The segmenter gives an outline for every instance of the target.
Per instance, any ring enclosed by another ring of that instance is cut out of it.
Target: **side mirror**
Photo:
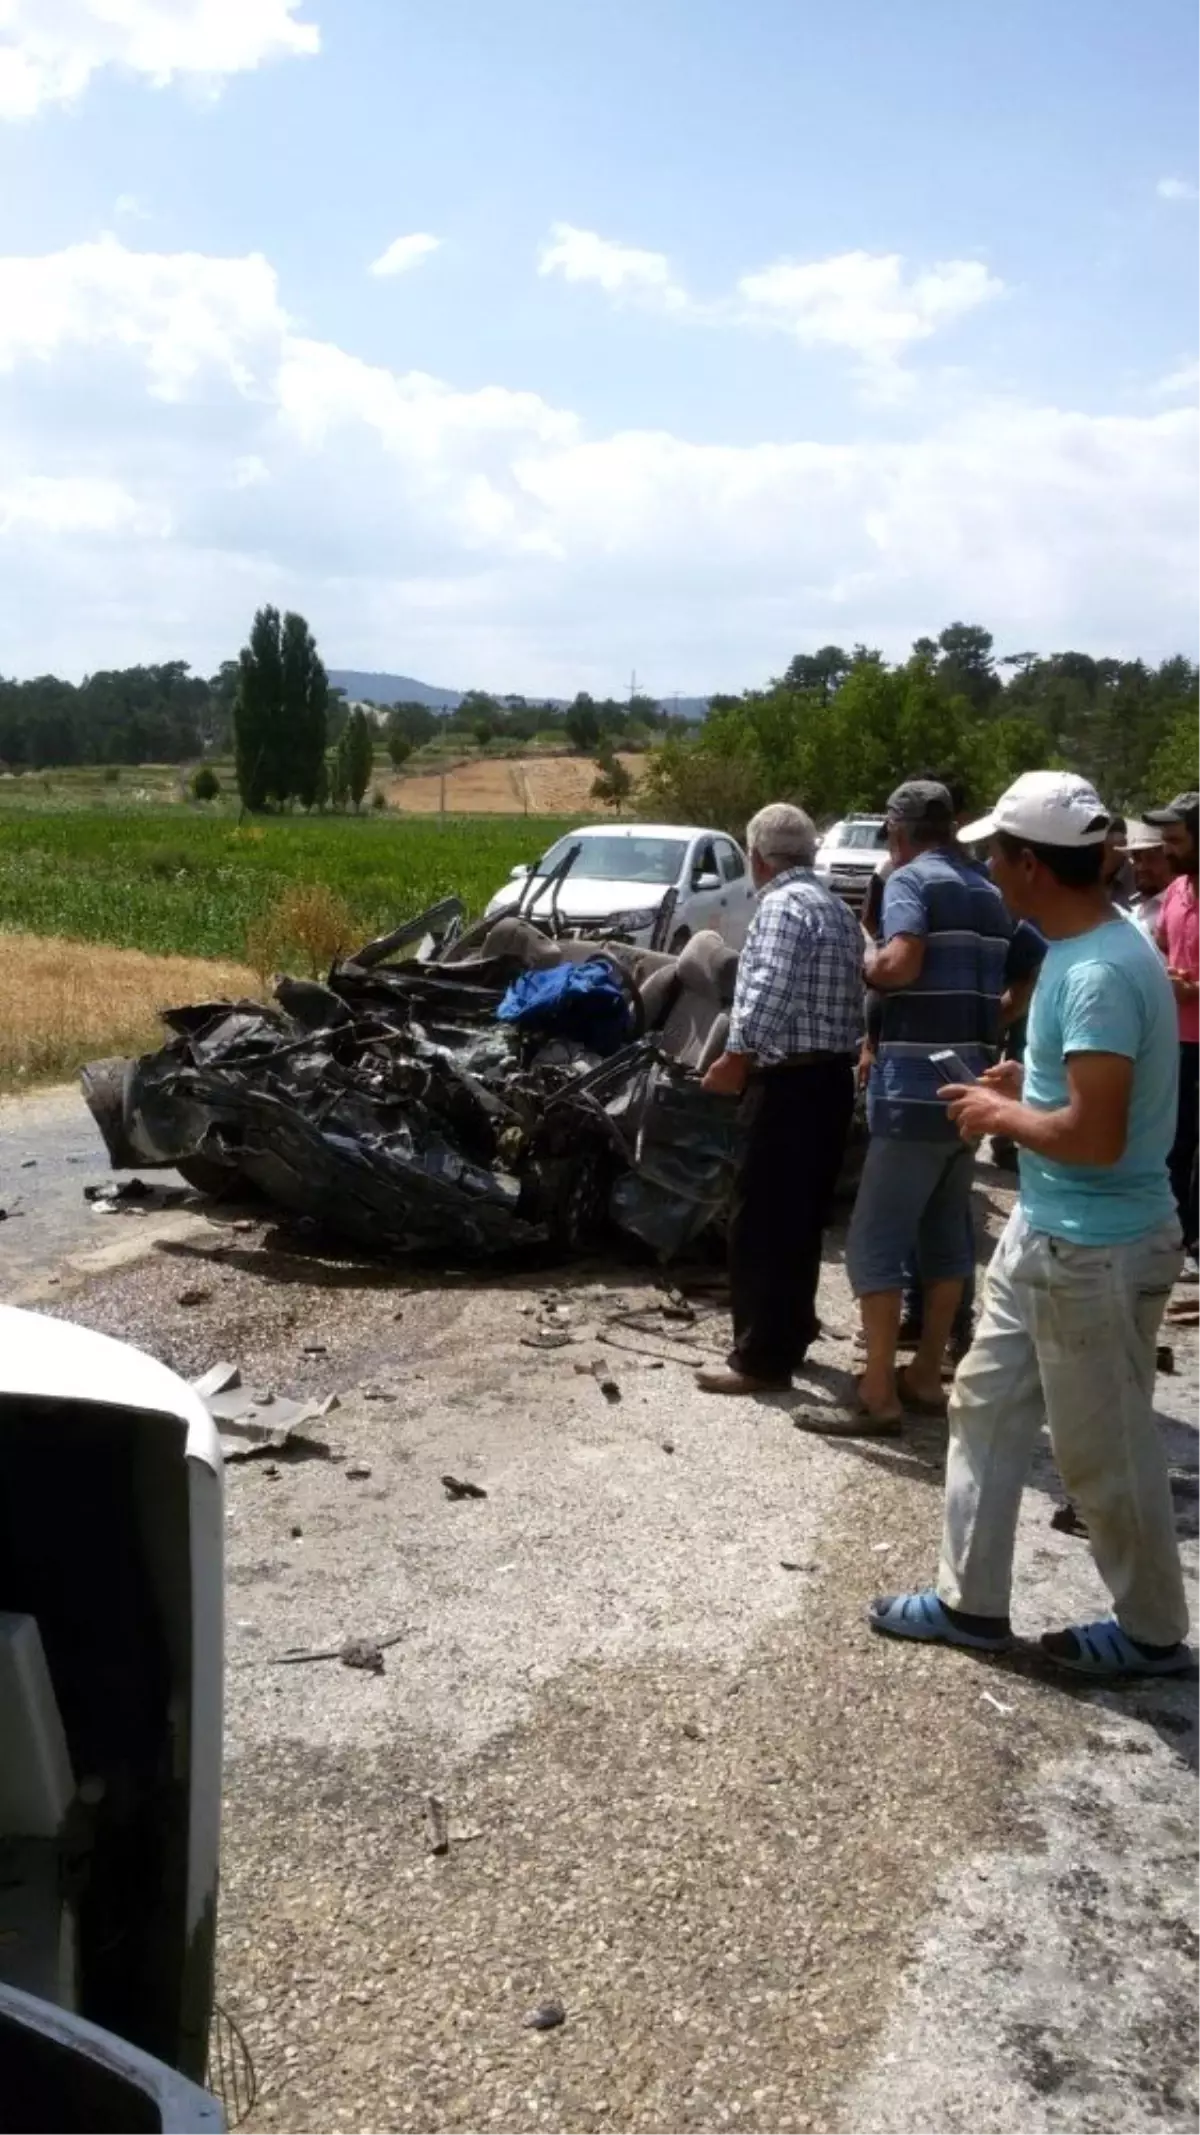
[[[693,878],[693,889],[697,892],[709,892],[719,890],[722,886],[721,878],[717,873],[709,871],[700,871]]]
[[[521,863],[514,866],[510,872],[510,880],[517,881],[527,879],[533,870],[530,865]]]

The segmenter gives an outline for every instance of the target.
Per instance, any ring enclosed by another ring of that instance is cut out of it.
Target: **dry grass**
[[[150,1050],[165,1036],[156,1011],[198,999],[258,992],[253,972],[239,965],[192,958],[151,956],[141,952],[30,934],[0,932],[0,1088],[20,1088],[36,1081],[68,1075],[91,1058]]]
[[[267,911],[252,921],[246,932],[246,960],[258,975],[264,989],[273,973],[301,963],[313,979],[324,977],[334,959],[344,954],[362,933],[346,901],[323,884],[293,884],[278,897]]]

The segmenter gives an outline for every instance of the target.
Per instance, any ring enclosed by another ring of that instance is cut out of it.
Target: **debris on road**
[[[319,1403],[308,1397],[297,1399],[278,1395],[268,1386],[249,1391],[242,1386],[240,1367],[235,1362],[222,1360],[191,1382],[192,1390],[202,1399],[216,1425],[225,1462],[239,1462],[281,1454],[323,1459],[331,1458],[329,1445],[307,1434],[304,1427],[330,1412],[330,1404],[337,1406],[336,1394]]]
[[[1086,1538],[1088,1534],[1087,1525],[1073,1503],[1069,1501],[1055,1508],[1050,1523],[1052,1529],[1069,1535]]]
[[[479,1500],[486,1499],[488,1495],[487,1490],[474,1482],[457,1478],[449,1474],[442,1474],[441,1481],[447,1498],[453,1501],[470,1499]]]
[[[344,1471],[347,1479],[353,1481],[369,1479],[373,1472],[369,1464],[359,1461],[348,1463]]]
[[[207,1402],[212,1397],[239,1388],[241,1384],[240,1368],[233,1362],[218,1362],[199,1378],[191,1382],[193,1391]]]
[[[187,1308],[198,1306],[211,1300],[212,1294],[210,1289],[202,1287],[191,1287],[185,1289],[177,1294],[176,1302],[180,1307]]]
[[[376,1640],[354,1637],[348,1638],[339,1645],[320,1649],[290,1650],[271,1657],[274,1665],[290,1665],[339,1659],[344,1666],[379,1675],[385,1672],[384,1651],[396,1645],[409,1634],[403,1629]]]
[[[444,1803],[436,1794],[429,1794],[426,1799],[425,1809],[427,1850],[434,1856],[445,1856],[449,1851],[450,1840],[447,1815]]]
[[[621,1389],[619,1383],[608,1368],[598,1361],[593,1368],[593,1375],[600,1390],[610,1405],[619,1402],[621,1398]]]
[[[541,2003],[528,2012],[523,2019],[523,2027],[539,2031],[548,2031],[561,2027],[566,2021],[566,2011],[562,2002],[555,1998]]]

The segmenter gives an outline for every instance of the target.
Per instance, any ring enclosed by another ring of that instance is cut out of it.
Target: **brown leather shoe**
[[[756,1377],[731,1369],[719,1370],[704,1370],[697,1372],[695,1382],[699,1390],[727,1396],[749,1396],[757,1394],[787,1392],[790,1388],[790,1380],[769,1380]]]

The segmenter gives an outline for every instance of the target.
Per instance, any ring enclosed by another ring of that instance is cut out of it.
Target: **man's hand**
[[[861,1048],[856,1071],[857,1088],[861,1091],[867,1089],[871,1071],[877,1057],[874,1048],[868,1043],[864,1042]]]
[[[744,1090],[749,1074],[749,1055],[737,1053],[723,1053],[709,1068],[702,1079],[701,1088],[709,1093],[733,1097],[740,1096]]]
[[[1019,1061],[1001,1061],[983,1071],[980,1081],[1006,1097],[1019,1100],[1023,1093],[1024,1067]]]
[[[1200,990],[1200,982],[1193,976],[1175,967],[1168,967],[1168,974],[1176,1000],[1181,1003],[1196,999]]]
[[[986,1081],[967,1085],[945,1085],[938,1094],[946,1104],[951,1120],[956,1124],[964,1142],[977,1142],[986,1135],[1006,1132],[1011,1117],[1012,1095],[987,1086]],[[1017,1066],[1014,1062],[1004,1066]]]

